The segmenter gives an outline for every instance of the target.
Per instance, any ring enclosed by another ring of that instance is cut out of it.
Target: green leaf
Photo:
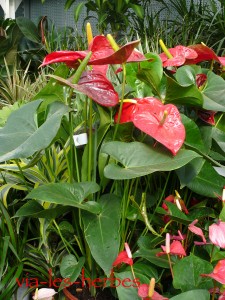
[[[140,278],[139,279],[142,284],[144,283],[149,284],[150,277],[151,278],[155,278],[157,282],[159,277],[157,269],[149,264],[147,261],[143,261],[145,262],[135,262],[135,264],[133,266],[134,271],[136,278]],[[130,269],[130,266],[129,267]]]
[[[146,54],[146,58],[150,59],[152,61],[144,61],[140,63],[140,69],[137,73],[137,78],[139,79],[148,85],[150,85],[154,92],[158,95],[160,95],[160,85],[163,73],[163,69],[161,60],[159,56],[155,54],[151,53],[147,53],[149,54]]]
[[[85,6],[85,2],[82,2],[80,3],[75,7],[74,12],[74,19],[76,23],[77,23],[81,14],[81,12],[84,6]]]
[[[0,147],[0,162],[2,162],[11,159],[26,158],[32,155],[36,152],[46,148],[52,141],[56,135],[60,126],[62,116],[68,111],[68,107],[61,103],[56,102],[51,104],[46,120],[39,128],[37,124],[38,122],[36,113],[37,109],[42,101],[38,100],[27,104],[23,106],[15,112],[12,112],[7,121],[6,125],[0,131],[0,138],[1,142]]]
[[[210,300],[210,293],[206,290],[191,290],[193,291],[188,291],[180,294],[169,299],[172,300],[191,300],[195,299],[202,300]]]
[[[42,105],[42,109],[44,105],[45,107],[52,102],[56,101],[60,101],[64,103],[66,103],[67,95],[68,97],[68,92],[69,88],[64,86],[61,84],[55,79],[51,78],[45,87],[39,92],[35,95],[34,100],[44,100],[44,102]],[[55,76],[59,76],[62,78],[67,78],[67,77],[69,73],[69,68],[65,65],[61,64],[63,65],[58,66],[55,71],[54,74]]]
[[[89,195],[98,191],[100,187],[96,183],[92,182],[87,182],[83,183],[52,183],[45,185],[40,186],[32,190],[26,197],[26,199],[34,199],[56,204],[73,206],[78,208],[83,209],[95,214],[101,212],[101,206],[97,202],[91,201],[83,202],[87,197]]]
[[[140,282],[138,278],[134,279],[132,274],[130,271],[127,271],[119,273],[114,273],[115,275],[116,280],[115,281],[115,285],[119,299],[124,300],[140,300],[140,298],[138,295],[138,288],[137,288],[140,284]]]
[[[34,42],[39,43],[41,42],[41,38],[39,34],[38,35],[38,30],[35,24],[29,19],[23,17],[19,17],[15,19],[18,26],[26,38]]]
[[[101,197],[99,201],[99,205],[101,206],[102,210],[100,214],[96,215],[91,214],[87,212],[82,212],[82,217],[84,224],[84,231],[86,240],[90,248],[93,257],[101,268],[102,268],[107,276],[109,274],[112,267],[113,262],[117,256],[119,250],[120,242],[120,236],[119,232],[120,224],[120,213],[121,215],[120,199],[116,196],[112,194],[106,194]]]
[[[142,6],[140,5],[133,4],[129,4],[129,5],[135,13],[139,18],[143,19],[144,15],[144,10]]]
[[[151,263],[155,265],[164,268],[168,268],[169,270],[169,265],[167,256],[166,255],[162,256],[157,256],[155,255],[163,250],[161,248],[157,248],[152,250],[144,249],[146,248],[142,248],[140,249],[134,253],[133,257],[136,258],[143,258],[147,260]]]
[[[217,127],[213,127],[212,130],[212,136],[213,140],[215,140],[217,144],[218,144],[222,151],[223,150],[224,152],[225,146],[225,132],[221,130],[216,128]]]
[[[64,207],[60,206],[54,208],[44,209],[43,206],[36,201],[31,200],[27,202],[27,203],[20,207],[18,211],[16,212],[15,217],[30,217],[39,218],[54,219],[58,216],[61,215],[66,212],[69,211],[70,208],[65,206]]]
[[[186,145],[202,152],[205,152],[205,148],[204,144],[202,140],[201,133],[198,127],[195,122],[186,116],[182,114],[181,113],[182,121],[182,122],[185,127],[186,134],[185,143]]]
[[[71,6],[76,0],[67,0],[64,7],[65,10],[68,10]]]
[[[85,261],[85,258],[83,257],[79,258],[78,262],[76,258],[74,255],[70,254],[69,254],[65,256],[64,256],[61,262],[60,267],[60,273],[63,278],[65,278],[69,279],[69,282],[65,281],[67,282],[62,281],[61,285],[59,290],[63,289],[65,286],[68,287],[70,281],[71,284],[79,277],[80,273]]]
[[[188,182],[187,187],[191,189],[193,191],[201,195],[210,197],[215,198],[219,195],[221,194],[224,184],[224,178],[219,175],[214,169],[209,162],[205,161],[200,171],[196,177],[189,183]]]
[[[177,205],[176,205],[172,203],[167,201],[166,204],[169,210],[170,214],[169,214],[171,219],[182,224],[188,225],[190,223],[190,219],[181,211],[178,209]]]
[[[202,158],[195,158],[190,162],[177,170],[176,169],[176,174],[178,175],[180,182],[180,187],[182,188],[186,186],[190,183],[191,183],[194,178],[198,175],[202,168],[202,167],[205,162],[206,161]]]
[[[175,75],[177,80],[180,85],[184,86],[195,85],[196,83],[196,73],[193,67],[189,66],[185,66],[178,68],[178,70],[176,71],[176,75]]]
[[[167,75],[166,94],[165,101],[170,103],[177,104],[183,104],[195,106],[202,107],[203,103],[203,96],[202,94],[195,85],[183,86],[170,77],[168,76]]]
[[[192,151],[188,150],[180,150],[176,156],[173,156],[167,152],[160,151],[160,149],[152,148],[142,143],[136,142],[129,143],[119,142],[107,142],[102,148],[102,152],[106,153],[122,164],[124,167],[117,165],[113,164],[109,164],[105,167],[104,174],[108,178],[121,180],[122,179],[129,179],[138,177],[153,173],[157,171],[168,171],[177,169],[191,161],[193,159],[200,156],[198,154]]]
[[[213,266],[208,262],[198,257],[191,254],[190,255],[190,256],[184,258],[176,262],[176,263],[173,268],[174,274],[173,286],[177,289],[181,289],[183,292],[196,289],[205,289],[207,290],[213,287],[212,278],[202,277],[199,275],[204,274],[211,273],[213,270]]]
[[[207,75],[207,83],[203,91],[204,102],[203,107],[204,109],[216,111],[220,111],[225,112],[225,82],[223,78],[215,74],[211,71],[209,71]]]

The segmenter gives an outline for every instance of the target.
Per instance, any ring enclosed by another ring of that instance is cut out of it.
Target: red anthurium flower
[[[112,84],[101,72],[97,72],[95,70],[84,72],[83,72],[78,83],[79,84],[75,84],[71,83],[71,80],[67,80],[57,76],[53,75],[50,76],[59,81],[63,84],[67,85],[80,92],[86,95],[90,98],[92,99],[100,105],[109,107],[114,106],[119,103],[119,97]]]
[[[185,233],[184,236],[180,231],[179,229],[178,231],[178,236],[172,235],[171,238],[172,240],[176,240],[181,241],[185,239],[186,237]]]
[[[203,110],[197,110],[197,114],[200,119],[207,123],[211,125],[215,125],[215,119],[214,117],[216,113],[215,111]]]
[[[145,56],[138,51],[133,49],[139,44],[140,40],[130,42],[123,46],[117,51],[114,51],[112,47],[106,37],[102,36],[96,36],[91,43],[88,48],[88,50],[82,51],[59,51],[53,52],[47,55],[44,60],[41,66],[44,66],[49,64],[62,62],[66,64],[70,67],[75,68],[79,65],[79,60],[83,60],[90,51],[92,52],[92,56],[87,65],[94,65],[92,66],[100,65],[117,64],[121,64],[125,62],[130,62],[146,60]],[[101,68],[97,70],[105,73],[106,69],[102,70]]]
[[[197,57],[195,58],[188,58],[186,62],[188,64],[196,64],[203,61],[214,60],[225,66],[225,57],[218,57],[214,51],[205,45],[203,44],[198,44],[196,45],[192,45],[187,47],[197,53]]]
[[[136,100],[136,103],[124,103],[122,111],[122,116],[119,123],[128,122],[132,122],[139,129],[151,136],[171,151],[175,156],[183,144],[185,137],[185,129],[181,121],[180,114],[178,110],[175,106],[171,104],[163,105],[160,100],[153,97],[148,97],[140,99],[132,99],[132,101]],[[118,122],[118,114],[115,115],[115,121]]]
[[[215,267],[212,273],[208,274],[201,274],[202,277],[210,277],[222,284],[225,284],[225,258],[224,260],[220,260]]]
[[[207,79],[207,75],[202,73],[198,74],[196,76],[196,84],[198,88],[199,88],[204,85]]]
[[[215,245],[220,247],[221,248],[225,248],[225,222],[220,221],[216,224],[211,224],[213,225],[209,226],[209,238],[211,242]],[[224,275],[225,277],[225,274]]]
[[[202,229],[194,225],[199,221],[197,219],[193,221],[188,227],[189,230],[195,234],[201,237],[203,242],[193,242],[197,245],[204,245],[206,244],[206,240],[204,235]]]
[[[148,299],[155,300],[168,300],[168,298],[166,298],[161,295],[155,291],[154,292],[152,296],[151,295],[151,299],[148,295],[149,293],[149,285],[147,284],[143,284],[141,285],[140,285],[138,289],[138,293],[139,297],[140,297],[145,300],[150,300]]]
[[[122,263],[128,264],[129,265],[133,265],[133,261],[131,252],[128,244],[126,242],[125,244],[125,250],[119,253],[117,257],[113,263],[113,266],[117,266],[121,264]]]
[[[163,67],[176,66],[180,66],[184,65],[187,59],[196,59],[198,54],[193,50],[187,47],[186,47],[179,45],[174,48],[172,48],[168,49],[173,58],[168,58],[165,53],[162,53],[159,55],[163,63]]]
[[[169,254],[173,255],[186,256],[186,253],[180,241],[174,240],[171,244],[170,246],[170,250],[168,254],[167,252],[168,252],[166,248],[166,246],[162,245],[161,244],[161,248],[163,249],[163,252],[161,252],[157,253],[157,257],[158,256]]]

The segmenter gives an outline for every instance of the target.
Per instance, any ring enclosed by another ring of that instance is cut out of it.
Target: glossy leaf
[[[120,199],[116,196],[112,194],[106,194],[101,197],[98,203],[101,208],[101,213],[96,215],[85,212],[82,213],[82,217],[84,224],[84,231],[85,237],[90,249],[92,255],[100,267],[104,270],[105,274],[109,274],[112,267],[112,264],[118,255],[120,243],[120,236],[119,232],[120,224],[120,216],[121,212],[120,203]]]
[[[181,260],[176,262],[173,268],[174,274],[173,286],[177,289],[181,289],[184,292],[189,290],[200,289],[205,289],[207,290],[214,286],[211,280],[206,280],[200,276],[201,274],[206,273],[210,273],[213,269],[212,264],[192,254],[189,255],[191,256],[186,257]]]
[[[43,206],[36,201],[32,200],[31,200],[19,208],[15,215],[15,217],[28,217],[39,218],[54,219],[58,216],[61,215],[66,212],[69,211],[69,207],[63,206],[65,207],[59,206],[54,208],[44,209]]]
[[[146,84],[151,86],[152,90],[158,95],[160,94],[160,85],[163,73],[163,69],[161,61],[158,55],[150,53],[145,56],[151,61],[141,62],[140,65],[139,70],[137,73],[137,78],[141,80],[146,83]]]
[[[201,133],[198,126],[197,126],[195,122],[183,114],[181,116],[183,125],[184,125],[186,133],[185,144],[193,149],[199,150],[201,152],[205,152],[205,146],[202,140]]]
[[[202,94],[194,84],[188,86],[184,85],[184,86],[180,84],[173,79],[167,75],[166,93],[166,97],[165,98],[166,102],[178,104],[183,104],[195,106],[200,107],[202,107],[203,103],[203,96]]]
[[[223,188],[224,184],[224,180],[214,169],[209,162],[205,161],[200,171],[196,177],[189,183],[188,182],[187,187],[198,194],[210,197],[215,198],[220,194]]]
[[[135,258],[139,258],[137,257],[143,258],[147,260],[151,263],[157,266],[164,268],[169,268],[168,258],[166,256],[162,256],[158,257],[157,254],[158,253],[161,251],[161,248],[155,248],[157,249],[150,250],[142,248],[135,252],[133,256]]]
[[[197,290],[193,290],[182,293],[175,296],[169,299],[172,300],[190,300],[194,299],[203,300],[210,300],[210,294],[207,290],[203,289],[195,289]]]
[[[204,99],[203,108],[207,110],[218,111],[220,111],[225,112],[225,80],[221,77],[217,75],[210,71],[207,74],[207,84],[203,90],[203,95]]]
[[[100,212],[101,208],[99,204],[93,201],[89,201],[85,202],[84,201],[89,195],[94,193],[98,191],[99,187],[96,183],[90,182],[84,182],[82,183],[72,183],[74,184],[66,183],[51,183],[46,185],[42,185],[32,190],[26,197],[26,199],[34,199],[56,204],[72,206],[89,211],[92,213],[96,214]]]
[[[16,111],[11,113],[4,128],[0,129],[0,138],[1,142],[0,147],[0,161],[2,162],[11,159],[22,158],[26,158],[43,149],[50,145],[50,144],[56,135],[60,126],[63,115],[68,111],[68,107],[61,103],[57,102],[51,104],[46,120],[39,128],[37,123],[37,110],[42,101],[37,100],[23,106]]]
[[[102,148],[102,152],[106,153],[111,156],[117,161],[121,163],[124,167],[118,166],[120,165],[110,164],[105,167],[104,173],[106,177],[113,179],[119,179],[117,180],[134,178],[142,176],[153,173],[157,171],[168,171],[177,169],[191,161],[193,159],[200,156],[198,154],[192,151],[188,150],[180,150],[178,154],[174,158],[168,153],[150,147],[142,143],[136,142],[129,143],[117,142],[110,142],[105,144]]]
[[[139,281],[137,277],[137,280],[133,279],[133,275],[132,275],[131,271],[126,271],[124,272],[117,273],[115,272],[114,274],[116,278],[118,278],[115,283],[116,290],[118,294],[119,299],[128,300],[140,300],[140,298],[137,293],[138,291],[137,286],[138,288]]]

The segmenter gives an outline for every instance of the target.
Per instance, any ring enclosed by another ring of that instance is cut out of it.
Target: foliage
[[[106,37],[98,36],[91,41],[87,50],[59,51],[47,54],[41,67],[51,64],[54,74],[50,74],[48,82],[32,99],[27,99],[6,116],[7,122],[0,130],[0,175],[1,215],[4,220],[0,222],[1,237],[0,244],[3,255],[0,261],[1,289],[8,297],[16,290],[15,276],[38,278],[39,287],[48,281],[49,276],[63,279],[56,287],[60,297],[64,288],[73,281],[85,278],[93,297],[98,288],[106,285],[105,278],[114,295],[120,299],[190,299],[197,298],[205,300],[223,298],[224,246],[224,235],[218,233],[225,227],[224,208],[224,173],[225,107],[223,71],[225,60],[208,47],[201,44],[168,48],[160,41],[164,54],[148,53],[144,55],[135,49],[140,41],[129,42],[119,47],[110,35]],[[8,249],[18,264],[14,269],[10,256],[6,255]],[[36,289],[36,282],[30,283],[30,290]],[[34,40],[38,36],[25,32]]]

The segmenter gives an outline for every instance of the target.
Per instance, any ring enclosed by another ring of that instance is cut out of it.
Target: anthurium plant
[[[201,300],[224,299],[225,221],[224,165],[225,157],[225,87],[224,74],[225,58],[217,56],[215,52],[203,44],[188,46],[176,45],[170,50],[161,40],[162,54],[142,53],[138,50],[139,40],[117,45],[111,35],[92,37],[90,25],[88,25],[88,49],[84,51],[57,51],[47,55],[41,65],[45,69],[50,64],[55,73],[49,74],[49,81],[30,103],[24,105],[10,115],[5,126],[0,129],[0,165],[2,180],[1,193],[4,207],[9,208],[14,205],[18,232],[28,223],[30,240],[27,244],[27,256],[23,258],[24,271],[35,277],[29,281],[29,288],[54,288],[57,292],[53,298],[61,297],[62,291],[71,285],[82,284],[74,291],[77,298],[82,291],[88,289],[94,299],[99,290],[111,290],[113,299],[167,299],[180,300],[197,299]],[[50,274],[55,285],[46,287],[45,283]]]

